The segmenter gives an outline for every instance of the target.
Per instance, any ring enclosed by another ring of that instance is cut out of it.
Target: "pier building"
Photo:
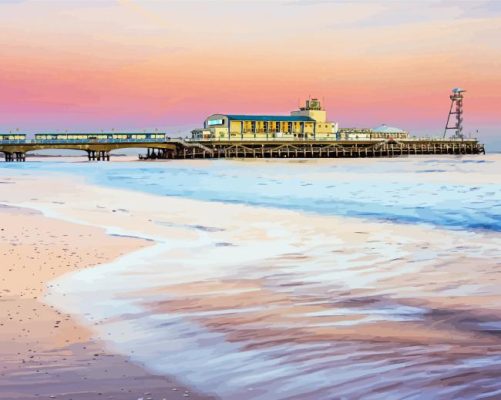
[[[134,133],[126,132],[97,132],[93,133],[41,133],[35,134],[35,139],[42,142],[45,141],[56,141],[60,140],[69,141],[92,141],[107,140],[111,139],[116,140],[136,140],[165,139],[165,133],[155,132],[132,132]]]
[[[0,152],[4,153],[5,161],[26,161],[26,153],[38,150],[52,149],[80,150],[87,153],[89,161],[110,161],[110,151],[127,148],[147,148],[146,155],[140,155],[141,159],[250,158],[326,158],[349,157],[388,157],[430,154],[485,154],[484,145],[474,138],[465,138],[462,132],[462,94],[464,90],[456,88],[451,96],[452,103],[451,110],[455,103],[459,111],[450,112],[449,117],[454,114],[458,114],[455,127],[445,127],[457,131],[451,138],[425,137],[410,137],[409,132],[384,124],[372,129],[348,128],[339,129],[337,123],[328,121],[326,112],[317,99],[309,99],[305,105],[287,115],[251,115],[213,114],[204,121],[204,128],[192,131],[192,138],[172,138],[164,132],[143,132],[37,133],[34,139],[27,139],[26,134],[0,134]]]
[[[368,140],[391,139],[408,139],[410,134],[406,131],[399,128],[387,126],[385,123],[379,126],[371,129],[367,128],[363,129],[359,128],[340,128],[337,135],[339,140]]]
[[[338,123],[327,121],[327,115],[318,99],[308,99],[305,105],[287,115],[251,115],[217,114],[210,115],[205,121],[203,129],[196,129],[192,131],[192,138],[199,140],[259,140],[274,139],[335,140],[338,129]]]
[[[0,133],[0,141],[21,141],[26,140],[26,134],[14,133]]]

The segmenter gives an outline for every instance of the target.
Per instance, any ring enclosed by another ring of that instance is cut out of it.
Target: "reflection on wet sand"
[[[93,186],[73,180],[21,177],[4,196],[6,202],[32,207],[54,217],[105,228],[109,234],[149,239],[149,246],[108,263],[54,280],[46,300],[90,325],[98,338],[106,341],[110,349],[156,373],[175,377],[191,388],[226,399],[297,400],[368,399],[456,399],[501,397],[501,293],[499,215],[497,211],[498,175],[480,173],[478,164],[472,167],[466,181],[492,181],[492,187],[472,191],[460,183],[464,174],[420,173],[415,186],[409,183],[416,175],[410,166],[400,175],[389,170],[370,172],[372,189],[367,189],[365,161],[358,174],[352,165],[348,174],[328,165],[302,166],[301,181],[314,184],[303,191],[290,181],[285,189],[270,186],[261,194],[245,185],[265,168],[257,164],[257,172],[247,168],[223,173],[241,178],[240,187],[215,178],[223,168],[204,165],[214,179],[201,188],[204,197],[220,191],[232,199],[284,205],[300,211],[305,203],[319,213],[204,201]],[[166,167],[155,166],[144,170],[144,181],[133,175],[133,180],[165,189]],[[176,179],[176,171],[169,170],[169,184],[193,185],[190,166]],[[424,220],[435,225],[387,222],[376,219],[399,214],[413,216],[394,221]],[[367,220],[329,215],[330,210],[359,216],[360,207],[371,212]],[[472,209],[458,201],[450,208],[451,200],[482,201],[489,196],[489,201]],[[270,172],[276,178],[290,169],[298,166],[281,165]],[[135,174],[130,165],[109,174]],[[283,197],[293,188],[294,200]],[[456,169],[457,163],[440,169]]]
[[[299,379],[298,373],[307,382],[307,376],[324,373],[323,387],[302,388],[300,398],[329,398],[336,393],[351,396],[402,395],[431,395],[442,398],[466,398],[481,391],[494,394],[500,391],[501,357],[501,296],[497,289],[501,283],[498,258],[494,257],[499,241],[499,237],[487,233],[479,236],[457,234],[452,238],[439,231],[428,231],[427,241],[398,232],[383,235],[373,231],[365,234],[365,240],[355,240],[347,244],[318,244],[305,252],[287,253],[247,267],[246,278],[229,273],[229,278],[168,285],[140,293],[145,305],[155,314],[181,316],[212,332],[223,334],[226,341],[239,344],[240,352],[259,352],[280,361],[280,365],[294,366],[294,373],[278,373],[274,378],[278,388],[290,379]],[[345,247],[342,260],[336,259],[340,245]],[[416,254],[418,247],[428,250]]]

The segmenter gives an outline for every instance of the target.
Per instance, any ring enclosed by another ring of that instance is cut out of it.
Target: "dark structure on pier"
[[[453,138],[461,139],[464,137],[462,132],[463,130],[462,121],[463,123],[463,93],[467,91],[460,88],[454,88],[450,96],[451,104],[447,120],[444,131],[443,137],[445,138],[448,130],[453,130],[454,132]],[[449,126],[450,122],[452,116],[455,116],[455,122],[453,126]]]

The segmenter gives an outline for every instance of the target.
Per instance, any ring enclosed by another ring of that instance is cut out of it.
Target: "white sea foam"
[[[213,393],[224,399],[320,399],[345,398],[385,399],[418,398],[473,398],[499,391],[501,344],[496,333],[501,320],[499,261],[501,238],[497,230],[477,231],[464,224],[468,231],[441,229],[445,209],[458,195],[470,200],[469,188],[445,184],[439,201],[431,199],[432,187],[423,188],[422,199],[411,199],[417,193],[412,184],[402,185],[402,175],[392,176],[397,182],[388,197],[410,205],[412,213],[432,213],[424,219],[437,223],[420,226],[309,214],[303,212],[164,197],[157,193],[167,172],[148,178],[149,167],[143,169],[144,183],[154,182],[156,195],[80,185],[78,198],[61,191],[38,196],[39,200],[19,202],[51,217],[105,228],[109,234],[139,237],[153,241],[150,246],[121,257],[113,262],[64,276],[52,282],[47,301],[89,324],[110,347],[158,373],[173,375],[207,393]],[[278,166],[274,163],[250,171],[239,168],[227,173],[216,163],[216,170],[203,173],[220,177],[212,191],[228,191],[228,179],[238,176],[248,180],[260,173],[266,181],[266,168]],[[324,169],[333,167],[316,164],[300,178],[303,182],[326,186]],[[378,197],[378,192],[365,197],[360,176],[354,176],[358,186],[336,192],[341,196],[358,194],[364,202]],[[435,162],[442,169],[481,174],[479,165]],[[268,206],[278,199],[277,189],[264,188],[256,197]],[[232,199],[254,204],[243,184],[235,186]],[[494,196],[484,206],[500,203],[499,186],[481,188],[482,196],[493,190]],[[378,165],[371,178],[387,178],[388,164]],[[108,167],[126,177],[130,165]],[[307,198],[299,196],[289,203],[290,208],[302,210],[296,205]],[[419,172],[437,181],[438,172]],[[326,192],[309,194],[320,202]],[[370,212],[378,214],[378,204],[371,205]],[[288,208],[287,198],[282,196],[282,208]],[[202,197],[207,197],[207,186],[202,185]],[[119,216],[112,209],[128,210]],[[272,184],[295,188],[279,181]],[[416,205],[429,207],[417,212]],[[273,177],[279,179],[280,174],[272,170]],[[265,203],[274,192],[273,202]],[[467,210],[467,204],[455,209]],[[480,220],[488,214],[477,214]]]

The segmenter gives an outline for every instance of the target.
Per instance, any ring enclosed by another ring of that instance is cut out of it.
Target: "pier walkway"
[[[479,143],[476,139],[429,139],[425,138],[390,140],[303,140],[277,139],[255,140],[248,139],[240,140],[208,140],[168,139],[112,139],[90,140],[0,140],[0,152],[4,153],[6,162],[16,161],[21,162],[26,160],[26,154],[33,151],[50,149],[79,150],[86,152],[89,161],[110,161],[110,151],[119,149],[136,148],[146,149],[146,154],[140,156],[140,159],[186,159],[209,158],[325,158],[348,157],[392,157],[408,155],[437,154],[485,154],[484,145]]]

